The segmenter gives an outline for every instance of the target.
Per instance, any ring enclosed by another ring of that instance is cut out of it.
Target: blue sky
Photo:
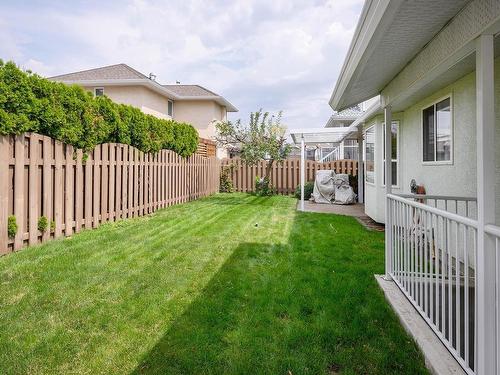
[[[160,83],[171,83],[200,84],[224,96],[240,110],[229,119],[241,118],[246,121],[250,112],[260,108],[273,112],[283,110],[283,122],[290,128],[324,126],[331,112],[328,102],[362,8],[363,0],[297,1],[288,0],[180,1],[131,0],[115,1],[20,1],[0,1],[0,57],[4,60],[12,60],[22,67],[47,76],[123,62],[146,74],[153,71]]]

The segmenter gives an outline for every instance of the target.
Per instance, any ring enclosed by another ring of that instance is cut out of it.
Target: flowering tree
[[[291,150],[290,146],[286,141],[286,126],[281,124],[282,111],[280,111],[277,116],[272,115],[261,110],[250,114],[250,120],[248,124],[242,124],[240,119],[233,123],[229,121],[216,123],[217,135],[216,139],[219,145],[231,148],[236,149],[240,152],[241,158],[247,165],[253,165],[263,160],[267,162],[266,165],[265,175],[260,177],[256,183],[256,191],[265,194],[270,194],[273,190],[270,184],[270,175],[274,163],[282,163],[287,157]]]

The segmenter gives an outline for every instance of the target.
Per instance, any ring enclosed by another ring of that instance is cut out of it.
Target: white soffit
[[[413,1],[391,0],[367,0],[359,22],[347,56],[330,100],[330,104],[334,110],[341,110],[378,95],[381,91],[425,45],[465,6],[468,0],[425,0]]]

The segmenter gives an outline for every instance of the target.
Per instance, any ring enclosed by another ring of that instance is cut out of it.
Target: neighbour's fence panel
[[[385,230],[390,232],[390,273],[393,279],[437,335],[467,372],[472,375],[477,368],[476,329],[477,324],[476,311],[477,302],[476,279],[476,268],[478,252],[477,243],[477,221],[459,214],[431,206],[396,195],[388,195],[389,203],[390,226]],[[473,202],[464,197],[463,202]]]
[[[15,136],[0,136],[0,254],[16,250],[53,238],[68,236],[83,229],[94,228],[105,222],[144,215],[164,207],[193,200],[219,191],[220,161],[213,157],[206,157],[196,154],[184,159],[170,150],[162,150],[155,154],[146,154],[128,145],[111,143],[99,145],[85,156],[82,151],[48,137],[32,133],[27,133]],[[8,226],[9,216],[14,217],[18,228],[15,235],[9,236]],[[45,230],[41,216],[48,220]]]
[[[222,167],[230,168],[234,190],[240,192],[249,192],[254,191],[255,181],[255,177],[264,177],[266,173],[266,162],[262,161],[252,166],[246,165],[244,161],[239,158],[222,159]],[[293,194],[296,188],[300,183],[300,159],[286,159],[282,164],[274,163],[270,176],[272,184],[277,190],[278,193],[284,195]],[[306,160],[305,171],[306,181],[314,181],[315,174],[317,170],[333,170],[337,173],[349,174],[357,176],[357,169],[358,162],[355,160],[338,160],[324,163]]]

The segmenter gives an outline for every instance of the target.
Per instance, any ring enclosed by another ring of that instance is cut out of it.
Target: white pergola
[[[326,128],[320,128],[298,129],[290,130],[290,134],[292,139],[295,144],[300,145],[301,152],[300,175],[301,196],[300,201],[300,210],[304,212],[304,196],[305,174],[305,152],[306,146],[315,146],[317,147],[323,144],[328,144],[341,142],[346,139],[354,139],[358,140],[358,191],[361,195],[362,189],[363,174],[362,159],[363,139],[361,134],[358,129],[359,122],[357,121],[348,127]],[[360,200],[362,202],[362,194]]]

